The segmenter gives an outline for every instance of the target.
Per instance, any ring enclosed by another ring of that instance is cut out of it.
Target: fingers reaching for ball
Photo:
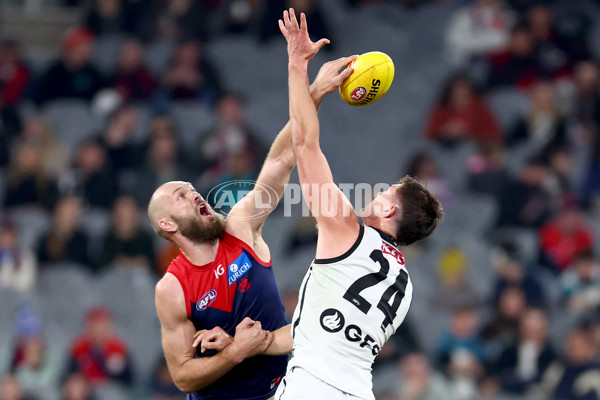
[[[354,56],[345,57],[325,63],[319,71],[312,85],[312,88],[317,90],[319,94],[323,95],[334,91],[354,72],[351,63],[359,56],[353,55]]]

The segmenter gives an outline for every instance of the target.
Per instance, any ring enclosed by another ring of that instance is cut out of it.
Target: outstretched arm
[[[292,144],[292,135],[291,122],[288,122],[279,133],[273,143],[262,168],[256,184],[253,190],[234,206],[228,216],[227,223],[228,232],[254,246],[257,253],[261,256],[261,248],[267,248],[261,237],[261,229],[268,215],[276,206],[283,193],[291,172],[296,163],[296,156]],[[314,110],[318,109],[325,95],[336,90],[347,77],[351,71],[337,72],[354,59],[350,57],[326,63],[322,66],[313,83],[309,88],[309,100]]]
[[[320,147],[319,140],[319,123],[317,111],[311,101],[307,73],[308,62],[328,40],[322,39],[315,43],[310,40],[307,30],[306,17],[302,12],[299,26],[293,8],[284,12],[283,19],[279,21],[280,28],[288,43],[289,69],[289,102],[293,144],[297,159],[299,176],[304,198],[319,224],[319,232],[316,258],[329,258],[341,255],[353,244],[359,234],[359,226],[357,216],[348,200],[334,183],[330,167]],[[352,61],[355,57],[347,57],[334,62],[338,71]],[[339,75],[345,78],[353,72],[347,68]]]

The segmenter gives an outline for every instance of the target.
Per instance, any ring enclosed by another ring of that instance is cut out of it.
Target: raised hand
[[[317,94],[324,95],[334,91],[353,73],[353,69],[349,64],[359,56],[353,55],[354,56],[345,57],[325,63],[320,69],[316,77],[311,86],[311,91],[316,91]],[[338,72],[345,66],[348,66],[342,72]]]
[[[230,344],[233,342],[233,338],[225,332],[221,327],[215,327],[210,330],[202,330],[197,332],[194,336],[195,340],[192,346],[195,348],[200,344],[201,353],[203,353],[207,350],[213,349],[219,351],[221,351]]]
[[[278,20],[280,29],[288,44],[287,48],[290,61],[295,60],[303,60],[307,61],[313,58],[317,54],[321,47],[329,43],[329,39],[321,39],[316,42],[312,42],[307,31],[307,25],[305,13],[301,13],[300,18],[300,25],[299,25],[293,8],[283,12],[283,19]]]

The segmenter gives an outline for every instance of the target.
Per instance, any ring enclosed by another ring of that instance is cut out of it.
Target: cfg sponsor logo
[[[247,255],[243,251],[240,256],[229,265],[228,270],[228,281],[229,287],[238,280],[244,275],[251,269],[253,265]]]
[[[216,298],[217,294],[216,290],[212,289],[211,289],[201,297],[198,301],[196,305],[196,309],[199,311],[203,311],[207,309],[214,301]]]
[[[345,318],[341,312],[330,307],[321,313],[320,320],[321,327],[327,332],[334,334],[340,332],[345,327],[343,335],[348,342],[356,343],[361,348],[365,348],[371,351],[372,356],[377,356],[380,350],[380,346],[376,344],[375,339],[365,332],[358,326],[354,324],[349,324],[345,326]]]
[[[320,321],[321,325],[324,330],[330,333],[334,333],[339,331],[343,328],[345,321],[343,314],[337,310],[332,308],[328,308],[321,314]]]

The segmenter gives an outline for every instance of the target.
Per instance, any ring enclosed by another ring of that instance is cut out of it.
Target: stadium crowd
[[[3,38],[0,44],[0,292],[16,298],[11,326],[0,325],[0,377],[0,400],[75,400],[137,398],[164,400],[183,398],[171,381],[158,344],[145,350],[155,361],[150,379],[141,379],[134,357],[110,306],[91,304],[80,323],[81,333],[64,349],[47,339],[45,327],[49,323],[34,298],[47,270],[80,268],[95,281],[114,270],[138,270],[155,280],[162,275],[178,249],[154,237],[143,217],[149,197],[159,184],[173,179],[192,181],[202,194],[228,180],[255,178],[267,151],[266,144],[244,116],[247,100],[243,93],[233,92],[205,50],[206,44],[225,35],[253,36],[260,43],[278,39],[277,17],[285,6],[309,13],[310,33],[335,40],[337,27],[329,16],[328,2],[307,0],[63,0],[61,6],[81,11],[80,23],[65,32],[57,57],[34,69],[19,38]],[[425,182],[451,213],[465,193],[491,199],[496,218],[479,239],[491,245],[486,265],[474,265],[458,237],[430,259],[430,293],[425,309],[413,309],[403,326],[381,352],[374,365],[374,388],[379,400],[561,399],[580,400],[600,399],[600,172],[600,56],[590,44],[593,28],[600,26],[600,2],[516,0],[387,0],[411,15],[424,8],[450,7],[443,42],[446,79],[421,126],[428,148],[415,154],[398,176],[409,174]],[[315,225],[309,217],[290,223],[285,253],[290,257],[315,242]],[[178,104],[195,104],[210,112],[211,126],[203,132],[173,111]],[[523,100],[527,103],[508,126],[489,99],[507,91],[513,94],[504,105]],[[459,152],[469,148],[458,184],[448,176],[449,167],[439,155]],[[104,39],[119,36],[117,62],[108,66],[93,48]],[[435,335],[435,344],[423,343],[418,319],[437,318],[445,324]],[[472,269],[488,269],[493,277],[491,286],[469,279]],[[298,287],[282,287],[287,313],[292,314]],[[163,56],[150,62],[145,54],[160,41],[169,43]],[[91,119],[90,132],[84,134],[61,119]],[[430,252],[434,246],[429,239],[407,254],[410,273],[412,254]],[[384,1],[343,1],[343,7],[365,9]],[[532,250],[524,244],[533,237]]]

